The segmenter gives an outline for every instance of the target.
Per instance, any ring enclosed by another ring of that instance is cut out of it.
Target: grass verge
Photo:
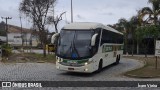
[[[28,63],[26,62],[35,63],[45,63],[46,62],[51,63],[55,63],[56,62],[55,55],[53,54],[47,54],[46,57],[43,57],[43,54],[29,53],[20,53],[18,54],[13,54],[7,58],[3,58],[2,62],[7,63]]]
[[[129,71],[124,74],[126,76],[132,77],[143,78],[149,78],[160,77],[160,58],[158,58],[157,63],[157,70],[156,67],[156,58],[154,57],[133,57],[135,56],[131,57],[132,56],[128,57],[124,57],[127,58],[134,59],[142,61],[145,61],[146,62],[144,66],[144,67],[137,69]]]

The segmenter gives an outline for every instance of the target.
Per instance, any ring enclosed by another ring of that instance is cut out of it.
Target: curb
[[[129,74],[125,74],[125,76],[137,78],[145,78],[143,79],[148,78],[155,78],[160,77],[160,75],[154,76],[141,76]]]
[[[125,73],[122,75],[129,77],[142,78],[147,78],[149,77],[144,77],[146,76],[142,77],[137,75],[127,74],[126,75],[126,71]],[[129,70],[130,71],[127,71],[128,72],[138,69],[142,68],[147,64],[145,60],[141,61],[137,60],[139,62],[145,64],[143,66]],[[134,60],[136,60],[135,58]]]
[[[124,73],[124,76],[136,78],[145,78],[143,79],[148,78],[156,78],[160,77],[160,75],[154,76],[141,76],[130,74],[128,74]],[[131,71],[142,68],[148,63],[144,60],[139,62],[143,62],[145,64],[143,66],[135,69],[129,70]],[[127,72],[129,72],[128,70]]]
[[[47,63],[44,61],[36,61],[36,63]]]

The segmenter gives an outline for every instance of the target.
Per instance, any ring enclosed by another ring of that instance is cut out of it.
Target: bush
[[[2,50],[2,57],[7,57],[12,54],[12,49],[11,45],[7,44],[9,45],[6,44],[4,44],[1,46]]]

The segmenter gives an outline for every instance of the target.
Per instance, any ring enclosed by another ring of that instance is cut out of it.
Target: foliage
[[[2,21],[0,24],[0,36],[6,36],[5,24],[6,23]]]
[[[143,42],[142,45],[144,45],[145,51],[144,49],[146,58],[147,56],[148,46],[150,42],[150,40],[146,40],[148,41],[146,43],[143,39],[149,38],[153,38],[154,40],[154,46],[155,44],[155,40],[159,37],[160,31],[159,32],[160,26],[158,25],[147,25],[149,26],[139,27],[137,28],[136,33],[137,39],[139,42]]]
[[[157,66],[159,68],[155,69],[155,57],[146,57],[148,58],[140,57],[124,57],[127,58],[138,60],[145,62],[145,65],[143,67],[133,70],[129,71],[125,73],[126,76],[130,76],[140,78],[152,78],[159,77],[160,75],[160,62],[159,61]],[[158,61],[160,60],[158,57]]]
[[[2,55],[3,57],[7,57],[11,55],[12,53],[12,46],[8,44],[4,44],[1,46],[2,50]]]
[[[148,15],[147,21],[146,19],[145,22],[149,23],[153,22],[155,26],[156,25],[158,24],[158,17],[160,14],[160,0],[149,0],[149,2],[152,6],[152,8],[148,7],[146,7],[142,8],[139,12],[139,17],[141,17],[141,19],[147,15]]]
[[[116,28],[122,29],[120,30],[124,33],[125,41],[125,52],[128,52],[128,36],[131,35],[132,37],[131,36],[132,44],[132,56],[134,51],[135,36],[135,30],[139,24],[137,16],[133,16],[130,20],[127,20],[123,18],[119,19],[119,23],[117,25],[119,26]]]
[[[139,53],[139,43],[143,41],[143,45],[144,43],[145,42],[145,44],[150,42],[146,42],[145,41],[148,41],[144,39],[151,38],[149,39],[154,39],[155,42],[155,39],[160,38],[159,36],[160,34],[160,22],[159,18],[160,12],[160,0],[148,0],[148,2],[153,6],[151,7],[145,7],[141,9],[137,12],[137,15],[133,16],[132,16],[130,20],[128,20],[124,18],[119,19],[118,23],[115,25],[115,29],[117,29],[122,32],[124,33],[125,39],[124,37],[125,41],[124,43],[125,47],[125,50],[126,52],[130,50],[127,50],[129,45],[127,44],[131,42],[129,41],[132,40],[132,55],[134,50],[134,46],[137,42],[137,53]],[[128,36],[131,36],[131,39],[129,40]],[[136,42],[135,44],[135,39],[137,39]],[[148,17],[147,18],[147,19],[144,18]],[[147,48],[148,47],[144,48],[147,49]]]
[[[149,26],[139,27],[138,27],[136,31],[136,35],[140,41],[144,38],[152,38],[157,39],[160,33],[159,29],[160,31],[160,26],[158,25],[147,25]]]
[[[55,28],[55,32],[58,33],[58,24],[62,19],[62,15],[66,13],[67,12],[65,12],[61,13],[58,17],[58,14],[55,18],[55,16],[49,16],[47,19],[49,20],[47,21],[50,25],[51,24],[53,23]]]
[[[53,54],[47,54],[46,57],[42,57],[44,56],[42,54],[32,53],[13,53],[13,54],[9,56],[7,60],[4,59],[3,62],[8,63],[27,63],[28,62],[33,63],[37,62],[35,63],[46,63],[44,62],[51,63],[55,63],[56,61],[55,55]]]

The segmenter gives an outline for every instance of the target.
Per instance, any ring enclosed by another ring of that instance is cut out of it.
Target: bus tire
[[[103,63],[102,59],[99,61],[98,70],[96,71],[100,72],[101,71],[103,67],[102,68]]]
[[[115,64],[119,64],[120,59],[120,55],[117,55]]]

